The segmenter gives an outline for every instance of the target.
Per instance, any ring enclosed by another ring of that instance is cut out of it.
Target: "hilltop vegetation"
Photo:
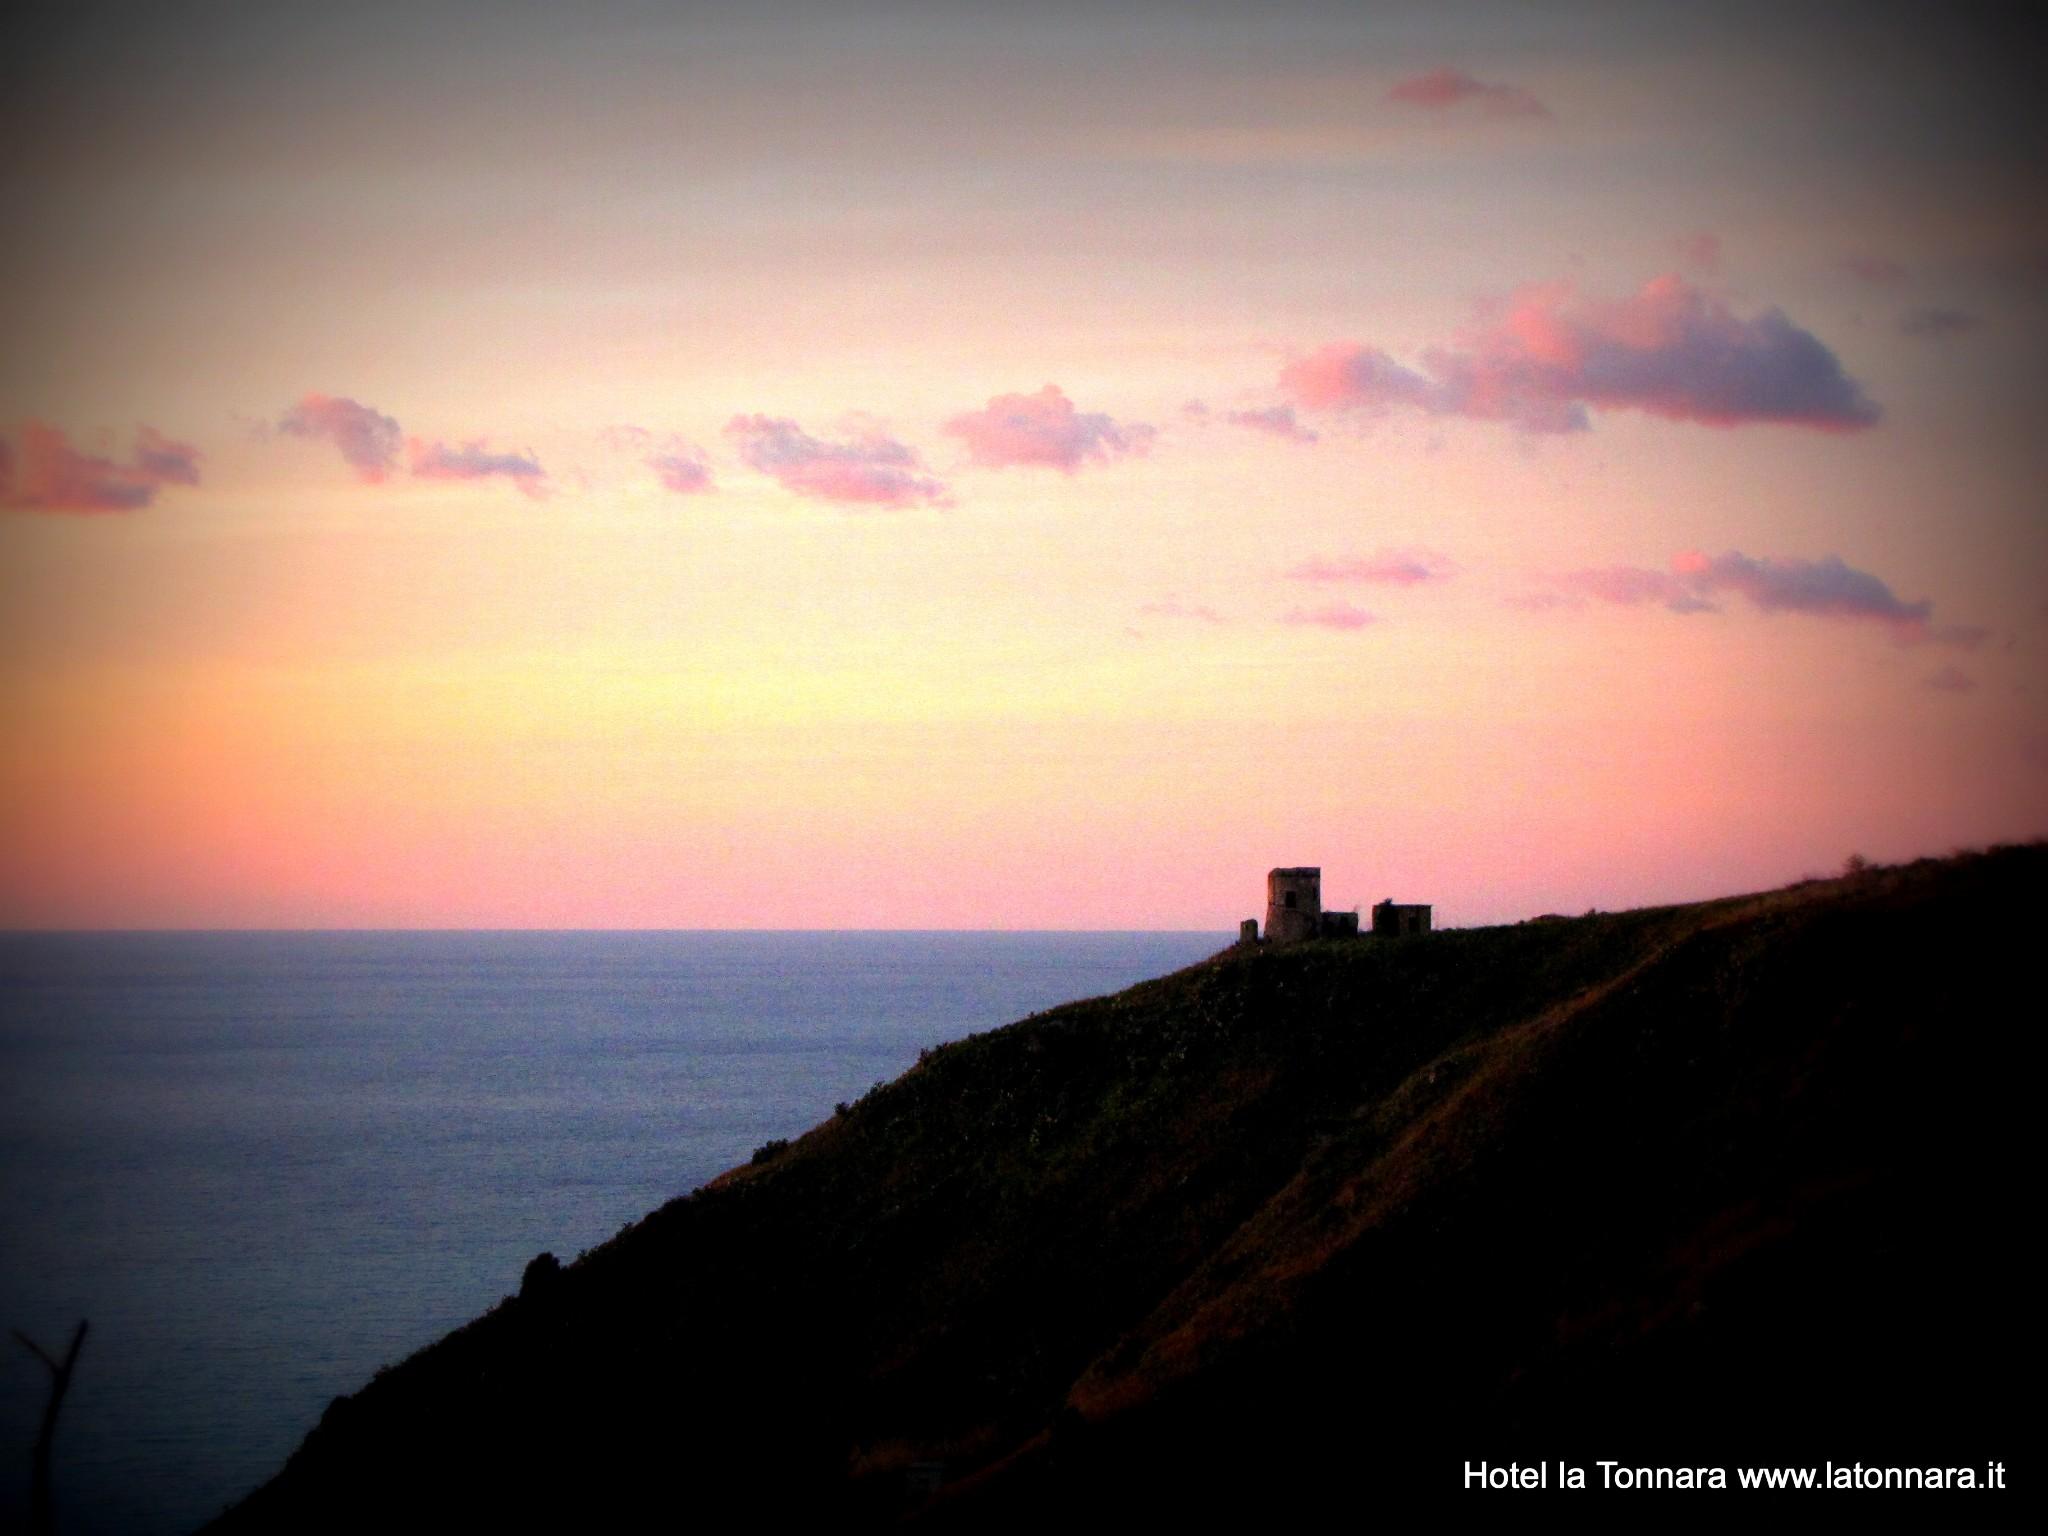
[[[1721,902],[1430,935],[1227,952],[1178,974],[931,1050],[913,1071],[562,1267],[531,1265],[519,1295],[337,1402],[280,1475],[221,1522],[223,1531],[688,1517],[737,1504],[751,1519],[982,1526],[1235,1507],[1269,1512],[1299,1499],[1455,1497],[1463,1461],[1569,1457],[1986,1460],[2016,1449],[2005,1400],[2030,1373],[2031,1301],[2019,1295],[2022,1047],[2039,1004],[2027,958],[2048,849],[2032,846],[1854,875]]]

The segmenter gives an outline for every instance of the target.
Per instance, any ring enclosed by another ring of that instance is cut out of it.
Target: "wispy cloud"
[[[994,395],[982,410],[956,415],[941,430],[964,441],[973,463],[984,468],[1043,466],[1073,474],[1087,462],[1106,463],[1123,455],[1146,452],[1156,430],[1145,423],[1120,423],[1100,412],[1080,412],[1056,385],[1048,384],[1035,394]]]
[[[644,462],[653,469],[664,488],[675,494],[697,494],[709,492],[715,488],[710,466],[701,455],[687,450],[650,455]]]
[[[404,438],[397,420],[353,399],[312,392],[305,395],[278,420],[278,429],[290,435],[331,441],[362,480],[373,484],[385,480],[395,465]]]
[[[1656,604],[1680,613],[1710,612],[1719,610],[1695,583],[1671,571],[1626,566],[1580,569],[1557,578],[1557,585],[1564,594],[1624,605]]]
[[[1938,669],[1923,679],[1923,685],[1934,692],[1963,693],[1974,691],[1977,686],[1976,679],[1952,663]]]
[[[1285,404],[1263,409],[1228,411],[1224,419],[1232,424],[1298,443],[1313,443],[1319,440],[1319,434],[1302,423],[1292,405]]]
[[[1682,553],[1674,562],[1674,573],[1703,590],[1738,592],[1763,611],[1801,613],[1833,618],[1872,621],[1901,630],[1924,631],[1933,612],[1930,600],[1904,601],[1880,577],[1850,566],[1833,554],[1819,560],[1752,558],[1734,550],[1712,558],[1697,552]]]
[[[1346,631],[1356,631],[1377,622],[1377,615],[1352,604],[1339,601],[1313,608],[1294,608],[1283,617],[1285,623]]]
[[[1901,645],[1939,644],[1975,650],[1988,632],[1976,626],[1934,626],[1931,600],[1906,601],[1876,575],[1851,566],[1834,554],[1818,559],[1752,557],[1735,550],[1711,557],[1695,551],[1678,555],[1667,570],[1625,566],[1578,570],[1555,579],[1555,588],[1564,595],[1623,605],[1657,605],[1682,614],[1720,612],[1720,598],[1738,594],[1762,612],[1802,614],[1832,620],[1869,623],[1884,629]]]
[[[1862,429],[1878,420],[1879,410],[1825,345],[1774,308],[1747,319],[1676,275],[1666,275],[1619,302],[1587,298],[1567,283],[1525,286],[1482,323],[1450,344],[1425,349],[1417,367],[1403,364],[1378,347],[1353,342],[1328,345],[1288,363],[1279,377],[1283,392],[1304,408],[1372,415],[1401,410],[1505,422],[1536,433],[1585,430],[1593,410],[1637,410],[1664,418],[1722,427],[1774,422],[1836,432]]]
[[[1973,331],[1980,323],[1980,316],[1957,308],[1944,306],[1923,306],[1908,311],[1900,318],[1899,329],[1905,335],[1926,339],[1941,339]]]
[[[658,434],[642,426],[631,424],[615,424],[602,429],[598,435],[601,443],[613,451],[637,456],[644,465],[654,471],[663,488],[680,495],[708,493],[716,488],[709,459],[702,449],[678,434]]]
[[[2034,247],[2009,252],[1993,259],[1986,264],[1986,274],[1995,282],[2038,297],[2048,290],[2048,249]]]
[[[1187,420],[1204,427],[1216,420],[1297,443],[1310,444],[1319,441],[1319,434],[1301,421],[1293,405],[1285,404],[1262,408],[1228,410],[1218,415],[1202,399],[1188,399],[1181,408],[1181,414]]]
[[[1381,549],[1372,555],[1340,559],[1310,558],[1282,573],[1290,580],[1321,583],[1361,583],[1408,587],[1446,579],[1454,572],[1454,564],[1444,555],[1425,549]]]
[[[416,477],[437,479],[474,480],[498,477],[510,480],[526,495],[537,498],[546,494],[545,472],[537,459],[529,453],[491,451],[484,439],[472,439],[454,447],[440,440],[411,439],[407,443],[409,470]]]
[[[1462,70],[1449,67],[1439,67],[1398,81],[1388,92],[1389,99],[1410,107],[1439,112],[1461,109],[1474,110],[1485,116],[1549,118],[1549,109],[1528,90],[1501,82],[1482,81]]]
[[[1710,273],[1719,271],[1722,261],[1722,245],[1719,237],[1714,233],[1702,230],[1693,232],[1676,240],[1673,245],[1674,253],[1682,264],[1697,271]]]
[[[198,463],[201,456],[196,448],[191,445],[170,440],[154,428],[142,426],[138,430],[131,456],[131,466],[158,484],[198,485],[199,481]]]
[[[748,466],[771,477],[794,494],[850,504],[895,507],[946,502],[946,485],[924,473],[917,453],[906,445],[877,431],[836,443],[809,436],[793,420],[758,414],[735,416],[724,429]]]
[[[21,427],[17,441],[0,440],[0,507],[23,512],[90,514],[134,511],[149,506],[163,486],[198,484],[200,452],[191,445],[173,441],[151,427],[140,427],[127,463],[76,448],[63,430],[32,420]]]
[[[1585,598],[1552,587],[1508,594],[1502,600],[1505,606],[1533,613],[1544,613],[1584,606]]]
[[[1889,287],[1902,283],[1908,275],[1907,269],[1897,261],[1879,255],[1864,253],[1844,257],[1840,264],[1845,271],[1860,281],[1874,286]]]
[[[1177,597],[1169,597],[1142,605],[1138,611],[1145,617],[1191,620],[1210,625],[1222,625],[1228,622],[1224,615],[1209,605],[1184,602]]]
[[[364,483],[384,483],[399,465],[401,449],[410,475],[428,479],[475,480],[496,477],[510,480],[526,495],[537,498],[547,494],[546,473],[533,454],[493,451],[482,437],[452,445],[439,439],[405,438],[398,420],[352,398],[312,392],[305,395],[278,419],[277,429],[290,435],[331,442]]]

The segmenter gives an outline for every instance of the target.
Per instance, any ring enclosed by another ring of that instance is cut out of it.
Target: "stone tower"
[[[1273,868],[1268,875],[1268,901],[1266,917],[1266,938],[1269,943],[1286,943],[1318,937],[1320,925],[1320,867]]]

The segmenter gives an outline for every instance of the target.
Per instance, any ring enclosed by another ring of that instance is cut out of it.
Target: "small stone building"
[[[1398,904],[1389,899],[1374,905],[1371,911],[1371,930],[1374,935],[1393,936],[1428,933],[1431,929],[1432,907],[1426,904]]]

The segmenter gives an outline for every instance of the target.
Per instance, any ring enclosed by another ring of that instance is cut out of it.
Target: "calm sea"
[[[187,1531],[275,1471],[330,1400],[516,1289],[524,1263],[542,1249],[566,1259],[744,1158],[765,1139],[795,1134],[913,1062],[921,1047],[1175,969],[1223,946],[1225,934],[332,933],[0,935],[0,1329],[18,1328],[55,1353],[81,1316],[92,1326],[59,1427],[56,1482],[60,1530],[139,1533]],[[0,1528],[20,1522],[47,1372],[11,1338],[0,1341]]]

